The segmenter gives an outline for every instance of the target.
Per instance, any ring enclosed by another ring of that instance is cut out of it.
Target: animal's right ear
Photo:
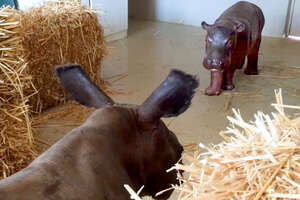
[[[71,95],[76,101],[83,105],[92,107],[99,108],[106,105],[110,105],[114,104],[113,100],[109,97],[94,84],[85,73],[81,68],[79,65],[71,64],[73,65],[66,65],[58,66],[56,69],[56,73],[60,81],[63,86]]]
[[[149,122],[153,122],[160,119],[162,117],[173,117],[178,115],[182,113],[187,110],[190,105],[195,92],[195,90],[198,86],[198,81],[195,76],[190,75],[178,70],[172,70],[168,76],[143,104],[139,107],[138,112],[139,117],[142,121]]]
[[[207,24],[204,20],[201,24],[201,25],[204,30],[208,30],[212,28],[213,25],[211,25]]]

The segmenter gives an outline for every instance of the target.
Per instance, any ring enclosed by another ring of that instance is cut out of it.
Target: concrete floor
[[[241,69],[235,76],[235,82],[236,88],[232,91],[223,93],[216,97],[205,96],[203,92],[210,82],[210,73],[202,65],[202,61],[205,54],[204,43],[205,32],[200,28],[196,27],[148,21],[130,20],[129,25],[128,38],[110,43],[110,54],[105,60],[103,67],[102,77],[109,80],[110,77],[121,74],[126,74],[126,77],[112,84],[113,89],[123,91],[128,94],[116,94],[112,96],[114,100],[122,103],[141,104],[169,73],[170,69],[176,68],[199,76],[200,86],[193,100],[192,105],[185,113],[174,119],[165,119],[169,126],[177,135],[182,144],[197,143],[217,143],[222,140],[218,133],[226,128],[228,122],[225,116],[230,115],[233,107],[239,109],[246,120],[252,119],[254,112],[260,110],[268,113],[274,110],[269,104],[275,102],[274,89],[283,88],[284,103],[289,104],[300,105],[300,43],[292,40],[263,37],[259,59],[259,75],[253,76],[246,76]],[[55,138],[49,142],[53,143],[73,127],[54,128],[50,127],[41,132],[40,138]]]
[[[238,71],[235,76],[235,82],[236,88],[230,92],[225,92],[219,96],[215,97],[210,97],[203,94],[204,89],[209,85],[210,77],[209,71],[203,68],[202,63],[205,53],[205,45],[204,41],[205,33],[201,28],[188,26],[165,23],[145,21],[131,20],[129,23],[129,30],[127,39],[110,43],[111,51],[109,56],[104,63],[103,77],[107,78],[116,74],[127,73],[127,77],[117,82],[118,85],[114,85],[115,88],[120,88],[128,92],[128,95],[117,95],[113,97],[118,101],[126,103],[140,104],[160,83],[167,75],[172,68],[180,69],[193,74],[197,74],[200,80],[200,86],[193,100],[192,105],[188,111],[174,119],[167,119],[164,121],[171,122],[169,128],[174,130],[182,143],[216,143],[222,141],[217,132],[225,129],[228,124],[226,116],[231,114],[231,107],[240,109],[245,119],[252,119],[253,113],[259,110],[266,112],[274,111],[270,104],[275,101],[274,96],[274,89],[278,88],[282,88],[284,93],[284,101],[288,104],[293,104],[300,105],[300,43],[292,40],[281,39],[264,37],[260,51],[259,62],[259,68],[260,74],[256,76],[249,76],[244,74],[242,70]]]

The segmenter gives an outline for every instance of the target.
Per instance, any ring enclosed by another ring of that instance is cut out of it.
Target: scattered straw
[[[65,126],[77,126],[83,123],[90,115],[94,110],[95,112],[95,108],[83,106],[74,102],[70,101],[64,105],[59,106],[55,108],[48,110],[44,112],[40,115],[33,118],[33,127],[41,127],[41,125],[47,123],[47,126],[49,126],[48,120],[52,120],[57,120],[56,121],[59,119],[62,125]],[[56,122],[53,126],[59,126],[58,122]]]
[[[300,118],[292,119],[286,115],[283,108],[299,109],[300,107],[283,105],[282,99],[281,90],[275,90],[277,104],[273,104],[277,112],[267,115],[259,111],[254,117],[254,121],[249,123],[243,120],[239,112],[233,109],[234,117],[228,117],[231,124],[226,131],[220,132],[225,141],[216,145],[206,146],[200,144],[198,150],[191,154],[184,154],[183,160],[186,165],[181,164],[177,164],[171,169],[183,170],[187,173],[188,178],[179,177],[181,184],[173,187],[180,193],[179,200],[208,200],[212,199],[219,200],[231,199],[242,200],[300,199]]]
[[[137,193],[128,185],[126,183],[124,186],[126,190],[127,190],[130,195],[130,199],[137,200],[142,200],[139,196],[140,193],[144,187],[144,186],[141,187]]]

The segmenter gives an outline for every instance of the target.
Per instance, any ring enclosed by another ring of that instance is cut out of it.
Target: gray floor
[[[218,133],[220,130],[224,130],[228,124],[226,116],[231,114],[232,107],[240,109],[242,114],[246,120],[252,119],[254,113],[258,110],[269,112],[274,111],[270,104],[275,101],[274,94],[274,89],[283,88],[284,102],[288,104],[300,105],[300,43],[292,40],[263,37],[259,60],[259,68],[260,74],[255,76],[246,76],[241,69],[236,73],[235,80],[236,88],[230,92],[225,92],[221,95],[217,97],[208,97],[203,94],[204,89],[208,86],[210,79],[210,73],[202,67],[202,62],[204,55],[204,41],[205,33],[201,28],[174,24],[156,22],[133,20],[129,20],[129,27],[128,38],[110,43],[110,55],[105,59],[102,76],[107,79],[113,76],[126,73],[126,77],[112,84],[113,88],[117,90],[121,90],[127,94],[112,95],[115,100],[124,103],[139,104],[143,102],[167,75],[172,68],[180,69],[193,74],[197,74],[200,80],[200,87],[196,94],[191,107],[188,111],[176,118],[172,119],[166,119],[169,126],[177,135],[182,144],[196,143],[200,142],[206,144],[213,143],[217,143],[222,140]],[[47,135],[55,141],[61,137],[66,131],[73,127],[61,128],[55,128],[49,127],[46,132],[42,131],[41,138]]]

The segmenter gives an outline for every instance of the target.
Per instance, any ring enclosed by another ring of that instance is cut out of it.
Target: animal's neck
[[[145,164],[144,158],[148,156],[146,156],[145,145],[142,141],[144,140],[142,139],[138,138],[143,136],[138,136],[135,141],[133,141],[130,145],[126,145],[123,151],[120,156],[121,163],[122,163],[133,185],[136,189],[138,189],[146,183]]]

